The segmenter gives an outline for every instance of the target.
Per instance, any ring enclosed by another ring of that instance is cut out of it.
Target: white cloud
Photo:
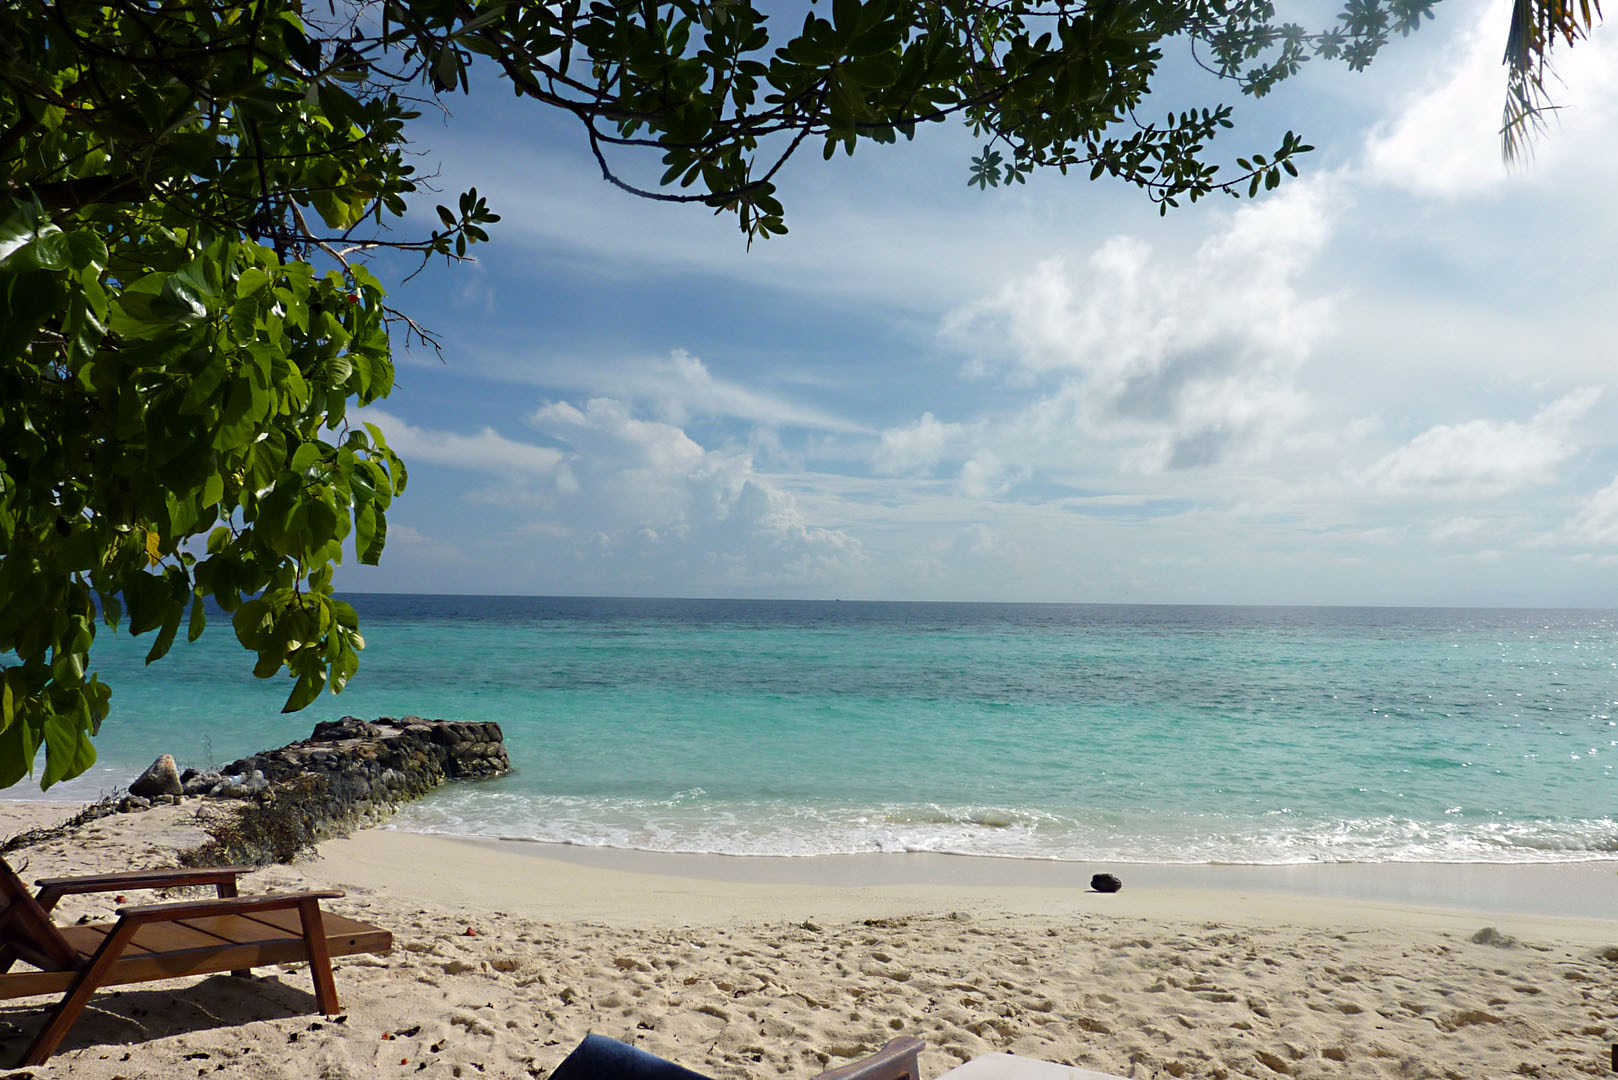
[[[1566,539],[1572,543],[1596,546],[1618,545],[1618,477],[1613,482],[1590,496],[1583,503],[1578,512],[1566,525],[1563,531]]]
[[[360,411],[360,418],[379,425],[391,446],[409,465],[413,462],[426,462],[499,475],[555,476],[563,467],[564,455],[560,450],[512,440],[487,426],[470,435],[418,427],[384,410],[371,406]]]
[[[1429,540],[1434,543],[1453,543],[1469,541],[1479,536],[1485,528],[1485,522],[1475,517],[1459,516],[1448,519],[1433,526],[1428,533]]]
[[[1555,478],[1555,469],[1579,449],[1567,428],[1594,406],[1602,391],[1591,386],[1568,394],[1540,410],[1528,422],[1479,420],[1432,427],[1364,470],[1357,478],[1366,488],[1383,494],[1428,496],[1460,499],[1496,497],[1531,485],[1551,483]]]
[[[963,465],[958,480],[961,492],[970,498],[982,499],[991,498],[1004,493],[1028,477],[1028,471],[1011,465],[1003,461],[993,452],[981,451]]]
[[[703,583],[708,587],[808,584],[838,581],[867,560],[859,540],[846,531],[812,524],[799,509],[796,498],[756,471],[752,457],[743,451],[705,449],[676,424],[640,418],[622,401],[597,396],[579,407],[567,402],[549,402],[536,409],[530,420],[548,435],[566,443],[572,450],[570,465],[580,476],[577,491],[564,504],[574,531],[590,536],[588,543],[571,549],[596,572],[615,580]]]
[[[974,522],[937,538],[909,559],[909,570],[920,581],[945,582],[969,578],[981,583],[1016,575],[1022,568],[1026,553],[1021,546],[998,530],[980,522]]]
[[[1114,236],[1094,250],[1082,268],[1070,271],[1064,258],[1046,259],[1032,273],[1007,281],[995,295],[957,309],[945,319],[944,332],[970,349],[975,372],[984,373],[1006,364],[1026,378],[1053,371],[1082,374],[1098,394],[1116,398],[1148,378],[1190,377],[1219,364],[1289,365],[1305,355],[1325,327],[1328,303],[1301,298],[1293,281],[1321,250],[1330,233],[1328,178],[1294,182],[1278,194],[1235,210],[1224,227],[1187,258],[1160,255],[1153,246],[1133,236]]]
[[[695,417],[729,417],[773,426],[845,433],[865,433],[864,426],[817,408],[753,388],[713,374],[700,358],[679,347],[662,356],[625,361],[577,360],[558,362],[513,361],[508,365],[531,381],[562,389],[615,398],[648,410],[669,423],[683,425]]]
[[[935,467],[950,451],[952,445],[959,443],[964,433],[961,425],[937,421],[931,412],[924,412],[920,419],[905,427],[893,428],[883,431],[872,464],[879,473],[892,474],[926,471]]]
[[[969,376],[1003,375],[1009,387],[1048,386],[1041,396],[972,436],[975,443],[1015,466],[1076,460],[1085,443],[1111,444],[1117,451],[1116,467],[1142,473],[1206,466],[1233,459],[1262,458],[1312,409],[1308,396],[1295,384],[1296,371],[1331,325],[1332,300],[1304,294],[1298,282],[1328,241],[1335,180],[1297,181],[1276,195],[1226,215],[1224,226],[1187,257],[1178,258],[1133,236],[1117,236],[1103,243],[1079,266],[1055,257],[1003,285],[992,295],[952,311],[943,322],[943,336],[966,351]],[[878,460],[930,462],[919,450],[937,447],[945,432],[925,419],[911,428],[885,434]]]

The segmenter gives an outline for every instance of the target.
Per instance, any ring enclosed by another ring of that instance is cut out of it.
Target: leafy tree
[[[382,250],[459,259],[497,218],[474,190],[437,209],[438,225],[406,238],[392,232],[423,185],[406,156],[416,104],[498,78],[519,96],[576,118],[605,178],[640,197],[697,204],[733,217],[750,242],[787,231],[774,179],[804,144],[832,154],[912,136],[918,125],[958,116],[985,141],[968,174],[980,188],[1020,182],[1041,167],[1124,180],[1166,209],[1217,192],[1246,196],[1276,185],[1309,147],[1289,131],[1274,151],[1237,158],[1235,173],[1221,170],[1210,141],[1234,122],[1230,105],[1184,105],[1159,120],[1142,115],[1165,54],[1174,49],[1251,95],[1264,94],[1316,56],[1362,69],[1393,34],[1415,29],[1435,0],[1354,0],[1321,32],[1277,21],[1269,0],[831,0],[784,11],[738,0],[0,0],[0,528],[0,652],[16,657],[0,674],[0,787],[19,781],[45,745],[44,786],[87,769],[110,692],[89,669],[97,622],[155,635],[147,662],[204,630],[207,597],[231,614],[235,636],[257,655],[256,676],[290,675],[289,711],[347,683],[363,646],[354,609],[332,596],[332,571],[346,548],[373,564],[386,544],[386,512],[407,476],[376,427],[351,422],[348,410],[386,395],[393,383],[390,336],[428,336],[394,308],[366,261]],[[661,159],[661,183],[637,187],[620,173],[639,154]]]

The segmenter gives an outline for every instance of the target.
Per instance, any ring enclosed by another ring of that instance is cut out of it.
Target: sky
[[[422,201],[414,223],[431,228],[431,205],[473,185],[504,218],[468,264],[430,267],[390,297],[442,338],[442,355],[397,341],[397,389],[366,412],[410,465],[410,489],[395,505],[381,567],[344,566],[340,589],[379,592],[1169,603],[1618,606],[1618,306],[1612,294],[1618,234],[1618,29],[1556,54],[1558,118],[1525,164],[1504,166],[1498,142],[1506,4],[1441,0],[1430,23],[1358,74],[1317,62],[1259,103],[1180,62],[1166,67],[1155,98],[1167,107],[1232,102],[1238,126],[1223,138],[1228,155],[1270,151],[1289,128],[1315,145],[1296,179],[1258,200],[1209,199],[1160,216],[1135,188],[1053,174],[1005,191],[966,187],[969,132],[933,124],[908,145],[865,147],[829,163],[808,151],[782,174],[789,234],[748,247],[729,218],[631,197],[604,183],[575,127],[502,90],[447,100],[453,115],[423,117],[411,135],[442,194]]]

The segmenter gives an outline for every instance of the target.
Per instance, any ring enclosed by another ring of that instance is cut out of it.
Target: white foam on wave
[[[1070,861],[1269,864],[1348,862],[1546,863],[1603,860],[1618,857],[1618,821],[1610,818],[1532,822],[1446,820],[1429,823],[1391,817],[1311,822],[1290,814],[1263,820],[1136,811],[1065,815],[1026,808],[942,805],[857,807],[769,802],[723,803],[694,790],[666,799],[596,798],[443,791],[400,812],[394,826],[409,831],[648,851],[782,857],[873,852],[923,852]]]

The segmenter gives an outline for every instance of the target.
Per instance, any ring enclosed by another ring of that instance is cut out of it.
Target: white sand
[[[247,982],[226,976],[103,992],[40,1077],[109,1080],[114,1077],[543,1077],[588,1030],[628,1040],[722,1079],[811,1076],[904,1032],[925,1039],[924,1077],[979,1054],[1002,1050],[1138,1077],[1562,1077],[1606,1075],[1618,1037],[1618,920],[1547,916],[1546,911],[1618,911],[1615,867],[1343,868],[1311,873],[1230,868],[1118,868],[1125,892],[1101,897],[1059,877],[1079,870],[937,857],[833,860],[731,860],[572,851],[371,831],[323,845],[316,859],[251,875],[247,890],[340,886],[350,894],[331,909],[390,927],[397,943],[391,957],[339,959],[336,981],[348,1010],[341,1024],[314,1017],[306,970],[274,971]],[[172,864],[174,851],[198,839],[189,806],[97,821],[76,838],[31,848],[24,877]],[[42,1020],[39,1001],[0,1003],[0,1066],[11,1064]],[[0,803],[0,833],[14,834],[51,809]],[[112,900],[63,902],[61,919],[111,916]]]

